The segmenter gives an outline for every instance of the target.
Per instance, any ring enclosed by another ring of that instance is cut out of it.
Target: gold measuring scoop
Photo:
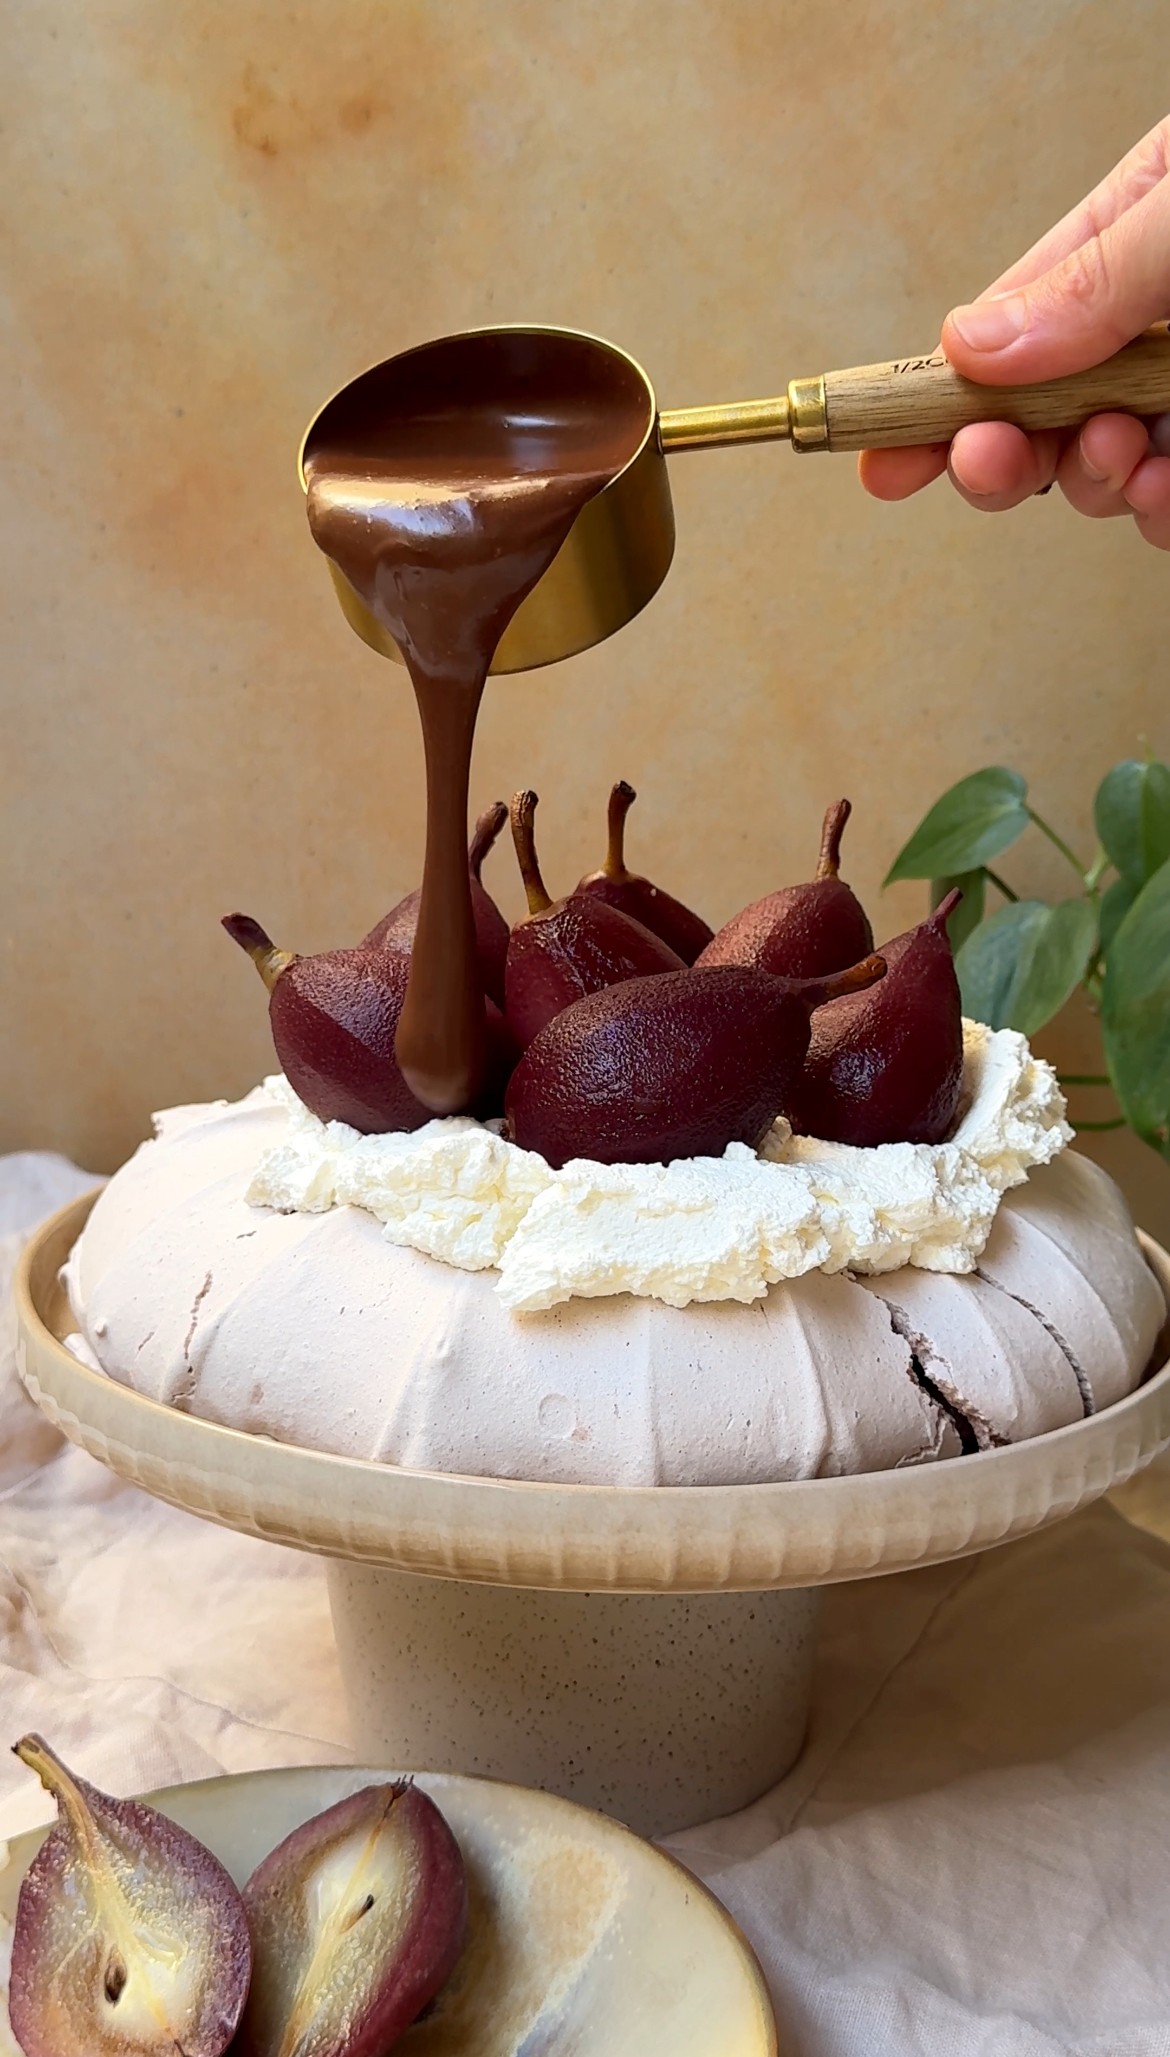
[[[957,375],[939,352],[796,379],[779,396],[755,401],[659,412],[653,385],[639,363],[607,341],[574,331],[533,325],[480,329],[430,342],[385,361],[359,376],[330,400],[307,429],[298,457],[302,487],[316,451],[361,439],[388,452],[417,428],[420,409],[438,410],[449,427],[465,411],[472,440],[475,420],[500,419],[514,432],[517,468],[559,462],[556,453],[587,434],[592,409],[602,408],[620,424],[629,456],[607,485],[583,506],[552,564],[516,612],[498,647],[492,669],[496,674],[536,668],[582,651],[608,637],[642,610],[664,581],[673,555],[675,532],[666,458],[676,451],[785,439],[798,451],[844,451],[948,442],[964,425],[1002,419],[1027,430],[1076,427],[1097,412],[1117,410],[1148,417],[1170,410],[1170,333],[1164,324],[1148,331],[1101,365],[1079,374],[1025,386],[980,386]],[[399,662],[399,651],[336,566],[329,566],[346,620],[369,646]]]

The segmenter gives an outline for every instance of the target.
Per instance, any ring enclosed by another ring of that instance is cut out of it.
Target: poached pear
[[[625,780],[613,785],[608,805],[608,846],[604,865],[581,879],[575,891],[593,896],[629,915],[668,944],[685,966],[693,963],[714,935],[709,925],[684,904],[652,883],[647,877],[628,871],[624,854],[625,825],[629,810],[638,795]]]
[[[719,930],[697,960],[703,965],[750,964],[786,977],[816,977],[850,966],[873,949],[873,933],[863,907],[839,875],[841,837],[851,811],[850,801],[842,800],[828,808],[823,823],[820,857],[814,879],[775,891],[744,908]]]
[[[511,808],[512,833],[530,912],[510,933],[505,975],[506,1017],[521,1046],[526,1046],[554,1017],[579,998],[630,979],[667,973],[683,968],[681,959],[662,939],[616,907],[588,894],[574,893],[553,903],[543,883],[535,846],[534,823],[537,795],[529,790],[515,795]]]
[[[509,924],[482,883],[482,866],[508,819],[508,807],[500,800],[479,815],[469,847],[469,869],[478,961],[485,992],[500,1009],[504,1004],[504,974],[509,938]],[[363,939],[364,947],[390,947],[409,953],[415,938],[421,894],[420,888],[405,896]]]
[[[859,1147],[890,1142],[933,1143],[945,1140],[955,1123],[962,1078],[963,1047],[960,993],[946,923],[962,895],[955,889],[941,901],[926,921],[881,946],[888,970],[879,988],[834,999],[814,1015],[808,1055],[787,1113],[798,1132]]]
[[[20,1889],[12,1948],[9,2009],[13,2032],[26,2057],[204,2057],[222,2057],[236,2032],[248,1991],[253,1955],[243,1901],[226,1870],[202,1844],[159,1812],[139,1801],[113,1799],[70,1772],[40,1737],[31,1734],[15,1745],[15,1754],[38,1775],[58,1804],[58,1818],[31,1864]]]
[[[411,959],[406,951],[362,945],[304,957],[278,948],[254,918],[237,913],[222,917],[227,933],[253,960],[270,995],[268,1014],[277,1056],[295,1094],[323,1121],[338,1120],[366,1134],[413,1131],[435,1117],[410,1091],[395,1057],[395,1036],[406,992]],[[487,1054],[485,1074],[473,1111],[487,1115],[499,1112],[507,1078],[518,1054],[516,1041],[495,1004],[485,999]]]
[[[551,1021],[529,1046],[511,1077],[505,1103],[507,1132],[518,1146],[538,1152],[555,1169],[577,1157],[602,1162],[666,1162],[690,1156],[721,1156],[733,1140],[757,1149],[777,1115],[785,1112],[808,1046],[813,1009],[882,978],[882,958],[872,957],[846,971],[813,981],[789,981],[748,966],[696,967],[615,985],[581,998]]]
[[[417,1786],[401,1781],[365,1787],[297,1828],[260,1864],[247,1883],[243,1895],[254,1942],[255,1963],[249,1999],[234,2057],[383,2057],[445,1984],[465,1946],[468,1917],[467,1885],[460,1847],[438,1808]]]

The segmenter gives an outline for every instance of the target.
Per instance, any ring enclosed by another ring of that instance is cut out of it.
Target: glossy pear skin
[[[624,780],[612,787],[608,811],[609,844],[605,865],[581,879],[575,892],[597,898],[635,920],[665,941],[684,965],[692,965],[714,934],[709,925],[689,908],[646,878],[627,869],[624,857],[624,835],[627,812],[637,797],[635,790]]]
[[[297,1829],[262,1862],[243,1890],[256,1956],[251,1992],[234,2057],[383,2057],[446,1983],[463,1950],[467,1933],[467,1885],[459,1846],[438,1808],[416,1786],[398,1782],[363,1788]]]
[[[962,895],[952,891],[925,922],[881,947],[888,973],[878,988],[834,1000],[814,1015],[808,1056],[788,1114],[799,1133],[858,1146],[875,1146],[885,1142],[937,1143],[950,1135],[957,1115],[963,1068],[961,1001],[945,922]]]
[[[396,950],[361,946],[303,957],[277,950],[262,928],[247,915],[225,915],[222,926],[255,961],[270,992],[269,1015],[276,1055],[297,1097],[323,1121],[340,1121],[365,1134],[414,1131],[435,1116],[412,1094],[396,1061],[394,1042],[409,975],[410,955]],[[475,1111],[497,1112],[518,1049],[498,1010],[487,1000],[488,1068]]]
[[[807,1051],[812,1010],[833,994],[881,978],[882,959],[874,957],[834,978],[805,982],[786,981],[752,967],[697,967],[628,982],[588,995],[554,1019],[530,1045],[511,1078],[506,1099],[507,1132],[519,1146],[539,1153],[555,1169],[578,1157],[604,1163],[667,1162],[691,1156],[721,1156],[733,1140],[757,1149],[777,1115],[784,1112]]]
[[[526,1046],[554,1017],[580,998],[626,980],[681,970],[681,959],[659,937],[601,899],[577,893],[552,903],[542,882],[532,841],[536,794],[517,794],[512,805],[513,833],[529,899],[530,914],[511,931],[505,974],[506,1017],[521,1046]]]
[[[869,919],[853,892],[838,876],[840,838],[851,809],[846,799],[829,808],[823,824],[821,854],[815,879],[776,891],[742,909],[716,934],[697,960],[702,964],[748,964],[793,978],[822,976],[853,964],[874,949]]]
[[[38,1737],[29,1736],[15,1748],[58,1800],[59,1816],[21,1885],[13,1943],[9,2004],[12,2029],[26,2057],[174,2057],[220,2057],[232,2041],[247,1995],[253,1955],[243,1903],[228,1873],[202,1844],[160,1813],[140,1802],[115,1800],[69,1772]]]
[[[504,973],[510,930],[505,918],[481,881],[482,864],[508,819],[508,810],[504,802],[496,802],[479,816],[469,850],[472,907],[476,936],[477,954],[485,992],[501,1010],[504,1005]],[[409,955],[416,932],[421,891],[417,889],[403,898],[363,939],[366,947],[391,947]]]
[[[630,979],[667,974],[683,968],[680,958],[666,944],[628,916],[598,900],[572,894],[544,913],[529,917],[512,932],[506,969],[506,1015],[523,1048],[557,1015],[582,997]]]

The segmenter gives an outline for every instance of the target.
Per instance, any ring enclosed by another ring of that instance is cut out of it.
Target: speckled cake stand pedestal
[[[1028,1442],[901,1471],[767,1485],[645,1488],[567,1487],[409,1471],[280,1445],[164,1408],[78,1363],[61,1343],[72,1322],[57,1276],[92,1203],[92,1195],[55,1215],[29,1244],[16,1284],[19,1362],[28,1393],[65,1435],[127,1479],[173,1504],[243,1532],[325,1555],[356,1754],[366,1761],[500,1776],[601,1807],[646,1833],[665,1833],[749,1804],[782,1775],[798,1752],[807,1715],[817,1588],[975,1553],[1061,1519],[1129,1477],[1170,1443],[1170,1333],[1164,1332],[1152,1373],[1136,1392],[1105,1412]],[[1143,1241],[1170,1305],[1170,1257]]]
[[[744,1807],[781,1778],[798,1756],[805,1734],[820,1593],[810,1589],[698,1594],[543,1591],[431,1578],[335,1560],[328,1568],[333,1620],[357,1750],[374,1761],[456,1767],[559,1793],[611,1813],[643,1832],[662,1832]]]

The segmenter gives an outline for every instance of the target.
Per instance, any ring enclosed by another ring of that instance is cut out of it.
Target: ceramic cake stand
[[[29,1245],[17,1282],[20,1366],[29,1394],[64,1434],[129,1481],[178,1506],[251,1535],[324,1555],[357,1761],[492,1775],[592,1804],[649,1833],[663,1833],[744,1807],[782,1777],[802,1745],[808,1703],[819,1587],[969,1555],[1061,1519],[1126,1479],[1170,1442],[1170,1333],[1164,1330],[1152,1373],[1135,1393],[1098,1415],[1021,1444],[904,1470],[776,1484],[645,1488],[547,1485],[430,1473],[321,1454],[217,1426],[150,1401],[76,1361],[61,1343],[73,1323],[57,1276],[93,1201],[91,1195],[51,1218]],[[1142,1242],[1170,1303],[1170,1257],[1146,1238]]]

